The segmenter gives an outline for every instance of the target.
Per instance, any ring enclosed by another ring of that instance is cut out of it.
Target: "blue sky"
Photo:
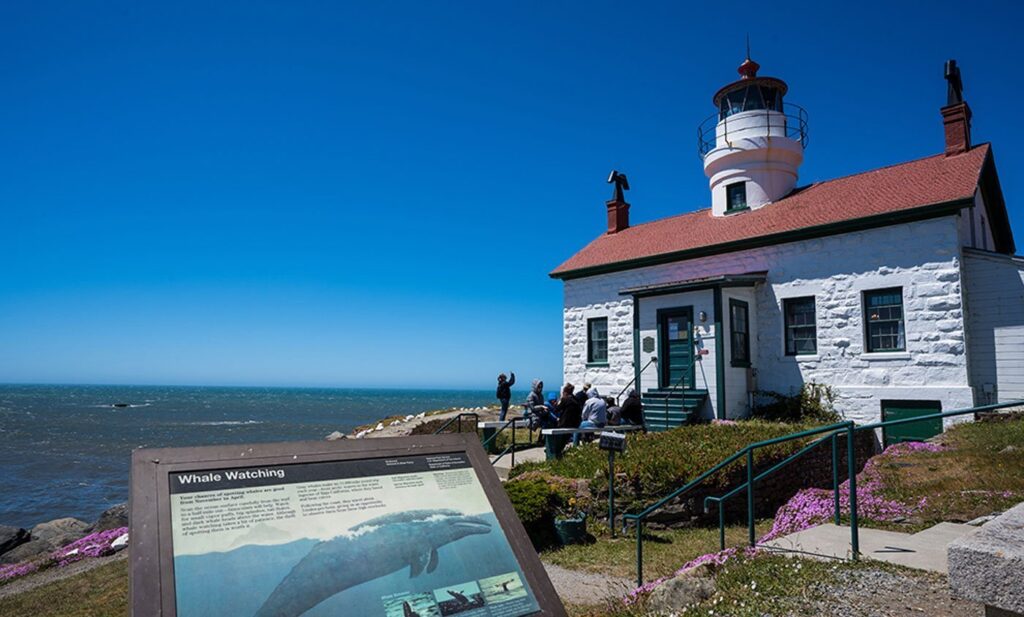
[[[840,9],[820,3],[471,3],[297,3],[252,1],[205,3],[6,3],[0,10],[0,203],[3,267],[0,277],[0,382],[490,387],[498,370],[558,382],[561,372],[561,286],[546,274],[603,230],[610,168],[629,173],[632,221],[639,222],[705,207],[710,199],[695,145],[696,125],[711,113],[714,90],[735,78],[747,31],[762,74],[782,77],[810,117],[810,141],[799,183],[804,184],[936,153],[942,150],[943,61],[957,58],[974,115],[974,141],[992,141],[1018,242],[1024,243],[1024,124],[1015,120],[1024,91],[1019,75],[1024,4],[1012,2],[857,3]]]

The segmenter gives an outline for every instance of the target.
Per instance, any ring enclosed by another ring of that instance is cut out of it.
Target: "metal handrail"
[[[745,110],[722,119],[717,111],[699,124],[697,128],[699,156],[703,158],[707,153],[717,147],[719,123],[723,126],[725,141],[743,138],[742,133],[752,131],[767,131],[770,136],[772,128],[782,130],[782,135],[799,143],[805,149],[808,144],[808,114],[801,106],[791,103],[784,103],[781,111],[773,109]],[[763,114],[766,119],[766,124],[729,129],[729,118],[744,114],[743,119],[749,119]]]
[[[516,435],[516,423],[522,421],[527,421],[527,418],[518,417],[514,417],[509,419],[489,437],[482,442],[482,446],[486,449],[492,442],[496,440],[498,435],[505,429],[512,425],[512,444],[500,453],[495,459],[491,461],[492,466],[511,451],[511,461],[513,468],[515,465]],[[532,427],[528,424],[531,443],[533,432]]]
[[[850,492],[849,502],[851,535],[851,553],[854,560],[859,556],[859,525],[858,520],[854,436],[856,432],[968,414],[976,414],[1008,408],[1024,406],[1024,399],[993,404],[895,420],[883,421],[860,426],[851,421],[837,423],[747,445],[690,482],[638,513],[623,515],[624,528],[627,520],[635,521],[637,532],[637,585],[642,586],[642,533],[643,521],[652,513],[690,490],[743,455],[747,458],[747,482],[720,496],[705,498],[705,508],[709,502],[716,502],[719,508],[720,546],[724,547],[724,510],[721,503],[747,488],[748,504],[748,536],[751,546],[756,545],[753,530],[753,485],[797,459],[827,440],[831,441],[832,453],[834,504],[836,525],[840,522],[840,509],[838,485],[838,453],[836,443],[837,437],[845,432],[847,436],[847,457]],[[807,445],[797,452],[757,475],[753,476],[753,451],[757,448],[829,432],[830,434]]]
[[[457,432],[462,433],[462,418],[465,416],[471,416],[475,419],[474,426],[474,431],[479,420],[479,415],[474,412],[463,412],[451,418],[438,429],[434,433],[435,435],[440,434],[446,429],[454,423],[458,422],[458,428]]]
[[[641,369],[630,381],[618,394],[614,397],[617,405],[619,403],[619,399],[624,392],[631,386],[636,382],[638,376],[644,372],[651,364],[657,361],[657,356],[652,356],[648,362]]]
[[[851,442],[853,421],[834,424],[750,444],[739,450],[683,486],[638,513],[623,515],[623,522],[625,527],[626,521],[633,521],[636,527],[637,557],[637,586],[643,585],[642,567],[642,537],[643,521],[654,512],[662,508],[668,503],[693,489],[711,476],[737,460],[742,456],[746,455],[748,483],[752,484],[751,479],[753,475],[753,453],[756,449],[801,438],[836,430],[845,429],[849,431]],[[748,511],[749,517],[752,522],[753,491],[748,491]]]

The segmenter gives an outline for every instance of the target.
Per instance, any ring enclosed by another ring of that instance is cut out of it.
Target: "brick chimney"
[[[971,148],[970,130],[971,126],[971,111],[966,101],[943,107],[941,111],[943,119],[945,138],[945,156],[950,156],[966,152]]]
[[[947,82],[947,105],[941,109],[944,125],[946,157],[967,152],[971,147],[970,131],[971,113],[970,109],[963,97],[963,86],[960,68],[957,65],[955,60],[951,59],[946,62],[944,68],[944,76]]]
[[[630,204],[622,200],[613,199],[606,202],[608,217],[608,234],[614,234],[629,227],[629,212]]]

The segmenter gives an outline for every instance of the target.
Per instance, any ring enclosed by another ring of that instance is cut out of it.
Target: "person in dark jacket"
[[[639,395],[634,388],[630,388],[625,399],[621,405],[620,416],[620,423],[628,425],[645,426],[644,414],[641,400]]]
[[[563,388],[561,397],[556,408],[559,419],[557,425],[558,428],[578,428],[581,421],[582,407],[576,399],[574,395],[574,386],[571,384],[566,384]]]
[[[511,398],[511,387],[516,383],[515,372],[510,372],[511,380],[503,373],[498,376],[498,380],[496,392],[496,397],[499,401],[501,405],[501,409],[499,418],[501,422],[505,421]]]
[[[581,408],[586,403],[588,396],[588,392],[592,386],[590,383],[584,383],[583,387],[578,391],[574,395]]]

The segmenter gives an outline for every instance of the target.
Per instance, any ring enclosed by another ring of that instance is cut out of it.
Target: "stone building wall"
[[[633,300],[618,294],[623,288],[729,274],[767,271],[767,282],[754,288],[756,304],[750,307],[757,337],[753,367],[757,389],[789,393],[810,381],[833,386],[838,396],[835,407],[848,418],[861,422],[879,420],[881,399],[941,400],[944,410],[971,406],[974,400],[968,382],[961,283],[959,216],[952,216],[899,225],[564,281],[564,379],[573,383],[590,381],[612,395],[633,378]],[[904,304],[907,352],[886,354],[865,354],[862,295],[865,290],[902,286]],[[816,296],[818,353],[804,358],[784,355],[782,299],[809,295]],[[586,320],[591,317],[609,317],[609,364],[603,368],[586,366]],[[713,363],[704,367],[710,379],[714,378]]]

